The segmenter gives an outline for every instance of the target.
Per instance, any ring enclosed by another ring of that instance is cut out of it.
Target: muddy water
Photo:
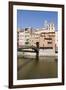
[[[17,66],[17,78],[18,80],[29,79],[35,79],[48,78],[56,78],[57,76],[57,71],[58,73],[57,69],[58,70],[57,66],[58,68],[58,61],[56,60],[58,60],[56,56],[50,56],[46,57],[48,56],[42,56],[44,57],[40,57],[38,61],[36,58],[30,57],[32,58],[24,57],[19,57],[17,61],[18,65]]]

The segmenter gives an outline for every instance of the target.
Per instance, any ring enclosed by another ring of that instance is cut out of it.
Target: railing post
[[[36,54],[36,60],[39,60],[39,42],[36,42],[36,49],[37,47]]]

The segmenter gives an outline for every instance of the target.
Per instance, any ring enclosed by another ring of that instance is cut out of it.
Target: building
[[[44,32],[43,30],[43,32],[39,34],[35,33],[32,34],[31,40],[31,44],[32,46],[36,46],[36,43],[39,42],[39,46],[40,48],[49,49],[53,49],[55,52],[55,32]],[[38,30],[38,32],[39,32],[39,31]]]
[[[30,41],[31,39],[30,44],[32,46],[36,46],[36,42],[39,42],[40,39],[40,35],[36,33],[33,33],[31,36]]]
[[[39,43],[39,47],[42,48],[47,49],[51,49],[55,51],[55,48],[58,47],[57,42],[58,44],[57,32],[55,32],[55,27],[53,23],[51,23],[46,25],[45,24],[45,27],[38,29],[33,30],[33,29],[29,27],[30,28],[25,28],[25,29],[18,32],[19,36],[18,34],[18,40],[19,46],[36,46],[37,41]],[[46,24],[46,22],[44,23]]]
[[[55,47],[57,53],[58,51],[58,31],[56,31],[55,34]]]
[[[49,49],[53,49],[55,52],[55,29],[54,24],[50,23],[52,24],[48,25],[50,27],[46,28],[42,28],[37,30],[35,30],[35,33],[34,31],[31,37],[31,41],[32,39],[31,44],[31,45],[36,46],[36,42],[39,42],[39,46],[40,48]],[[46,25],[45,24],[45,26],[46,26]],[[48,29],[49,29],[49,30],[48,31]]]
[[[19,47],[26,46],[30,46],[30,40],[31,28],[26,28],[24,29],[23,29],[17,32],[17,44]]]
[[[44,48],[45,49],[54,49],[55,51],[55,32],[44,32],[39,35],[41,35],[40,38],[40,45],[39,46]]]
[[[48,29],[50,32],[54,32],[55,31],[55,27],[53,23],[51,23],[48,25]]]
[[[19,33],[19,47],[23,46],[24,44],[25,46],[25,32],[21,30]]]

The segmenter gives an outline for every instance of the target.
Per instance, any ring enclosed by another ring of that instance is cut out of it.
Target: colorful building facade
[[[39,44],[40,49],[41,48],[48,49],[53,49],[55,52],[55,48],[57,45],[56,44],[58,43],[57,38],[57,32],[55,32],[55,30],[54,23],[53,25],[52,23],[48,25],[47,28],[43,28],[36,30],[31,29],[33,28],[26,28],[23,30],[19,31],[18,35],[19,33],[18,38],[18,46],[36,46],[37,41]]]

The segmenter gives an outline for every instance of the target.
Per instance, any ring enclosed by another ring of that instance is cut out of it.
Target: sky
[[[36,28],[43,28],[44,26],[44,22],[47,21],[48,23],[53,22],[55,26],[57,32],[58,27],[57,29],[58,25],[58,12],[52,11],[42,11],[28,10],[19,10],[18,8],[17,13],[17,28],[21,29],[29,27]]]

